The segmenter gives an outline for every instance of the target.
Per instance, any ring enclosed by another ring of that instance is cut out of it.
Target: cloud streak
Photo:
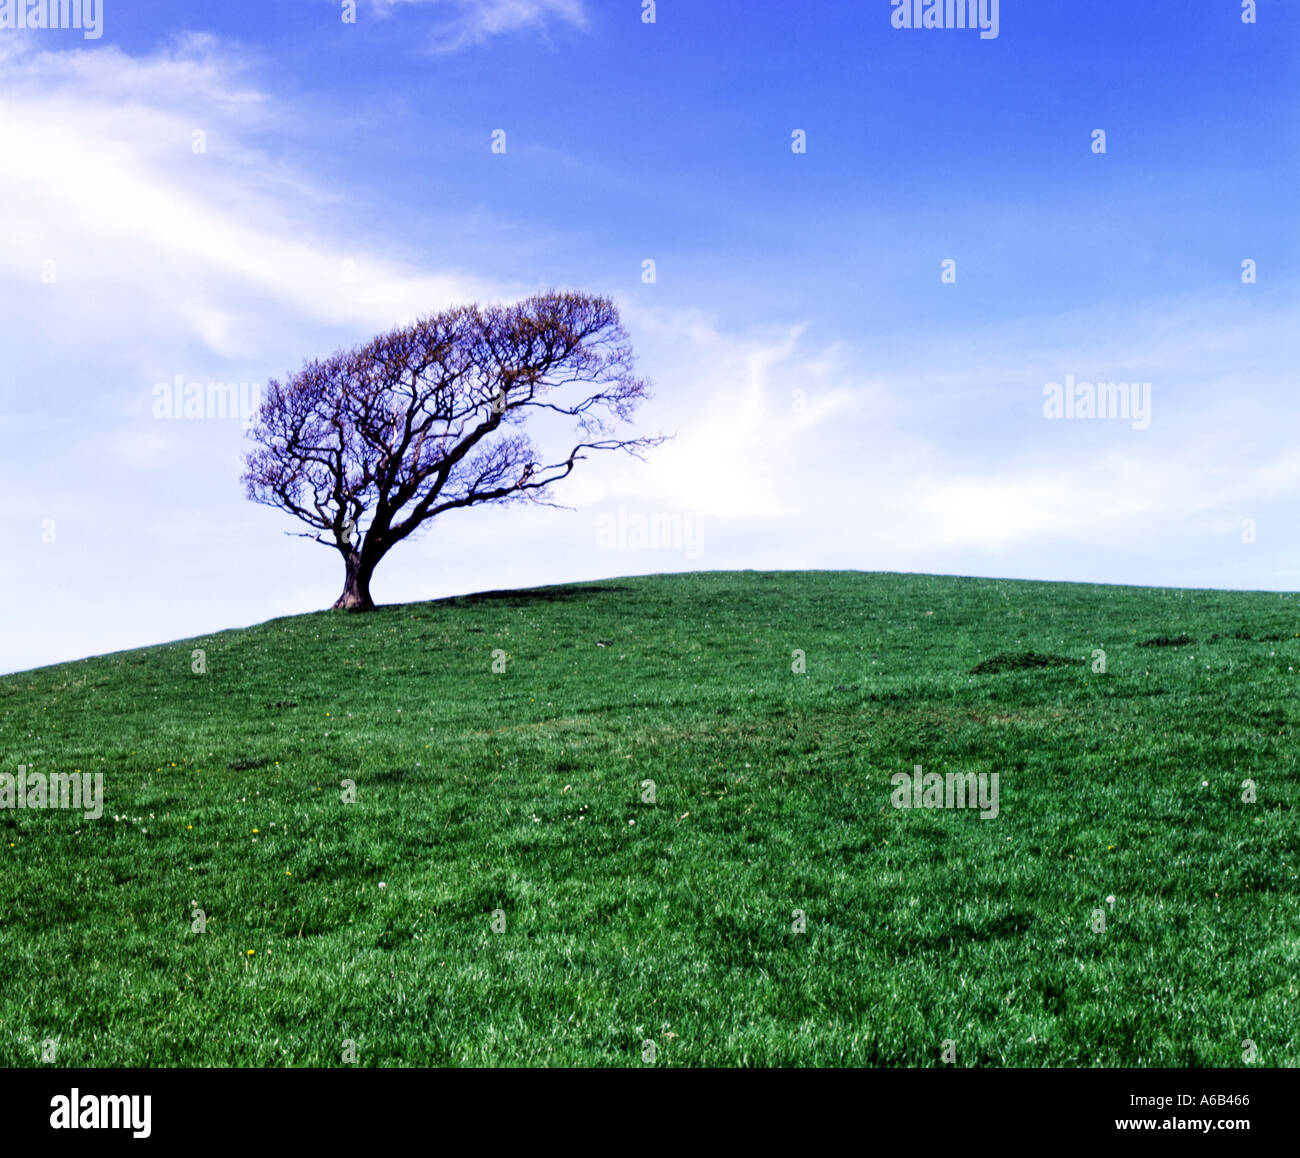
[[[391,15],[405,8],[434,8],[442,17],[435,29],[433,46],[436,51],[453,52],[482,45],[496,37],[519,32],[546,31],[555,23],[579,29],[587,28],[588,20],[582,0],[373,0],[380,15]]]
[[[0,250],[0,270],[14,287],[37,285],[46,262],[54,262],[60,300],[78,298],[99,327],[117,335],[146,315],[153,333],[188,332],[220,358],[253,354],[267,346],[266,302],[302,321],[340,328],[377,329],[494,288],[465,273],[412,268],[381,253],[362,252],[311,218],[334,198],[245,140],[251,128],[283,132],[287,116],[244,76],[239,53],[210,37],[188,37],[159,56],[135,59],[112,47],[88,52],[9,53],[6,93],[0,99],[0,198],[22,207]]]

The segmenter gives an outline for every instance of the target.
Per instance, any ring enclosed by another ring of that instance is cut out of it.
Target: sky
[[[896,27],[904,10],[890,0],[292,0],[86,0],[86,28],[15,28],[0,0],[0,528],[0,671],[11,671],[328,608],[343,586],[339,555],[301,537],[291,516],[247,501],[239,478],[246,437],[241,416],[157,417],[157,383],[264,383],[451,305],[569,288],[613,297],[654,394],[626,433],[674,436],[646,457],[594,456],[553,492],[562,509],[519,506],[448,512],[384,559],[371,587],[378,603],[633,574],[720,569],[861,569],[1180,587],[1296,590],[1300,446],[1296,403],[1300,10],[1279,0],[1157,3],[1002,0],[994,28]],[[1121,383],[1126,412],[1086,418],[1103,382]],[[643,545],[634,531],[651,519],[682,533]],[[1073,405],[1052,417],[1052,383]]]

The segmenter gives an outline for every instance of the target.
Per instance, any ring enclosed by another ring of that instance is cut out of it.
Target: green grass
[[[0,678],[1,771],[104,772],[105,814],[0,810],[0,1066],[38,1065],[47,1038],[62,1066],[336,1065],[349,1038],[361,1065],[639,1065],[651,1039],[660,1065],[935,1065],[950,1038],[960,1066],[1238,1066],[1248,1037],[1262,1066],[1295,1066],[1300,1042],[1299,605],[1296,595],[1148,589],[881,574],[744,572],[644,577],[383,608],[366,616],[326,612]],[[891,775],[929,771],[1000,774],[1000,815],[890,807]],[[973,675],[975,665],[1001,655],[1007,670]],[[191,649],[206,649],[207,675],[191,673]],[[191,933],[194,903],[206,913],[207,932]],[[342,802],[342,780],[356,781],[356,803]],[[1246,778],[1258,782],[1256,803],[1241,801]],[[1200,644],[1140,647],[1186,635]]]

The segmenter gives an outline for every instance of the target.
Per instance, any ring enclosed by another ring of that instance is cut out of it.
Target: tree
[[[622,450],[639,457],[663,437],[609,438],[614,423],[626,423],[651,390],[649,382],[633,374],[634,356],[616,307],[606,298],[551,292],[508,306],[459,306],[377,337],[363,346],[309,363],[283,383],[272,379],[248,435],[254,446],[246,455],[243,479],[250,500],[285,510],[315,530],[299,534],[336,549],[344,559],[345,583],[335,608],[373,608],[369,585],[376,566],[389,550],[441,513],[478,504],[528,501],[549,505],[548,491],[593,450]],[[570,449],[547,465],[522,426],[529,417],[568,427]]]

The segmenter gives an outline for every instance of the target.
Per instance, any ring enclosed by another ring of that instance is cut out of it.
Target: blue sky
[[[1251,25],[1237,3],[1000,3],[998,32],[893,29],[890,1],[664,0],[646,25],[639,0],[359,0],[353,24],[333,0],[203,3],[104,0],[103,32],[0,29],[0,483],[4,490],[0,671],[231,627],[330,605],[342,582],[338,556],[298,538],[292,520],[242,497],[239,420],[154,418],[151,389],[159,381],[266,382],[315,357],[462,300],[507,300],[556,286],[613,295],[657,393],[637,426],[678,436],[648,460],[594,459],[554,496],[572,508],[456,511],[385,559],[373,583],[378,602],[621,574],[695,569],[839,567],[1177,586],[1295,589],[1300,568],[1295,369],[1300,16],[1294,6],[1263,0]],[[1151,422],[1044,418],[1043,388],[1070,375],[1079,381],[1150,382]],[[618,516],[681,518],[693,546],[611,546],[599,527]]]

